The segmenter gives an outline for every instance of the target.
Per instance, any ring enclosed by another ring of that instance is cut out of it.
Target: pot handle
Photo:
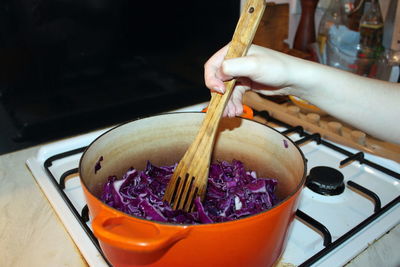
[[[92,226],[94,234],[101,240],[106,242],[111,245],[127,250],[143,253],[149,253],[167,249],[180,240],[187,237],[191,228],[184,226],[158,227],[160,226],[156,223],[143,220],[135,220],[134,222],[127,216],[111,216],[107,213],[101,212],[92,220]]]

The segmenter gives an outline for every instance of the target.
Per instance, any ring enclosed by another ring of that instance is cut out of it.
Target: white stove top
[[[359,152],[348,148],[333,149],[324,141],[320,145],[318,141],[299,142],[300,147],[308,161],[307,166],[308,171],[317,166],[328,166],[339,170],[344,176],[346,187],[342,194],[335,196],[324,196],[316,193],[307,188],[303,190],[298,208],[299,210],[290,230],[287,245],[280,262],[292,264],[296,266],[343,266],[366,248],[375,240],[400,223],[400,165],[395,162],[374,156],[364,154],[366,159],[387,169],[388,174],[373,167],[367,162],[362,164],[358,161],[352,161],[341,167],[340,162],[349,157],[337,150],[345,149],[349,155]],[[35,157],[28,159],[27,164],[31,170],[36,180],[55,210],[84,257],[90,266],[104,266],[108,265],[101,252],[91,231],[90,221],[86,222],[80,215],[86,204],[84,198],[77,171],[78,163],[84,147],[106,130],[102,130],[42,146]],[[380,208],[371,197],[350,186],[353,182],[375,193],[380,202]],[[325,235],[311,226],[309,220],[303,217],[311,217],[320,223],[328,231]],[[197,105],[179,111],[193,110],[198,111],[206,105]],[[287,135],[295,141],[304,139],[297,133]],[[61,177],[65,177],[65,189],[59,186],[63,183]],[[286,128],[278,128],[278,130],[286,130]]]

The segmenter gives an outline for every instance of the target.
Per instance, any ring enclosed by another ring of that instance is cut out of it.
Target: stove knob
[[[325,166],[319,166],[311,169],[309,174],[307,178],[307,187],[318,194],[330,196],[337,195],[341,194],[344,190],[345,187],[344,182],[344,178],[343,174],[339,171],[333,168]]]

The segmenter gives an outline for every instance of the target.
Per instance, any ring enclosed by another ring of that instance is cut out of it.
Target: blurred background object
[[[315,11],[319,0],[300,0],[301,8],[301,15],[298,27],[296,33],[293,45],[293,48],[305,52],[310,52],[310,44],[314,43],[316,39],[315,24]]]
[[[0,135],[0,151],[7,151],[115,124],[143,116],[201,102],[209,98],[209,92],[203,83],[203,65],[210,55],[230,40],[239,14],[239,1],[224,0],[220,1],[152,1],[151,6],[146,2],[119,0],[0,0],[0,117],[4,126]]]
[[[343,19],[344,15],[342,15],[342,4],[341,0],[331,0],[328,7],[321,18],[318,28],[317,38],[319,53],[323,56],[322,61],[323,63],[326,62],[326,54],[325,50],[328,37],[331,27],[336,26],[334,27],[339,27],[339,25],[343,25]]]

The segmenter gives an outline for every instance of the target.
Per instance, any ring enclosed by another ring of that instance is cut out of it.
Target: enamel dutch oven
[[[194,225],[183,225],[155,222],[129,215],[112,208],[100,201],[102,186],[110,175],[121,177],[131,166],[142,171],[149,159],[154,165],[165,166],[178,162],[195,136],[204,117],[204,113],[178,113],[162,114],[133,121],[114,128],[97,138],[85,151],[80,161],[79,169],[81,181],[91,217],[94,234],[98,239],[101,247],[109,262],[115,266],[227,266],[233,267],[272,266],[282,253],[290,224],[294,218],[300,193],[305,183],[306,166],[304,156],[298,147],[289,139],[272,128],[252,120],[241,118],[222,118],[213,156],[213,160],[229,160],[236,159],[242,161],[247,169],[255,170],[259,177],[273,177],[278,180],[277,195],[281,202],[270,210],[245,218],[229,222]],[[102,156],[101,169],[97,167]]]

